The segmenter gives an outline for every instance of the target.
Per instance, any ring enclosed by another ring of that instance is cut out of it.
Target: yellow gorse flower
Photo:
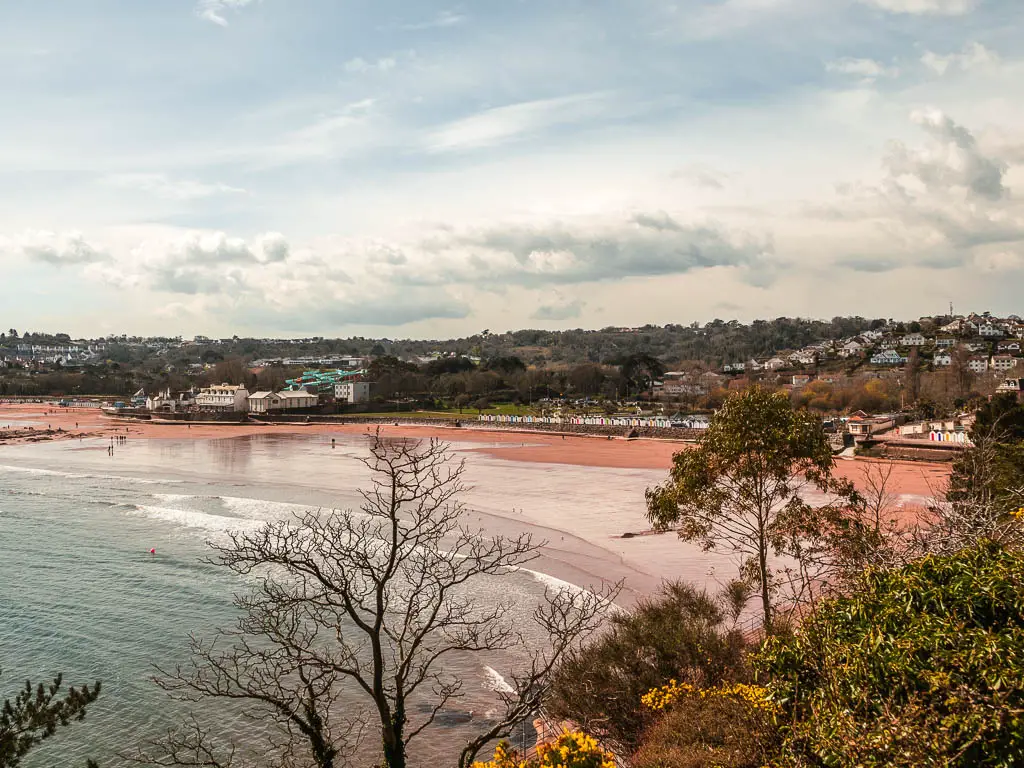
[[[526,760],[522,760],[514,749],[513,750],[507,741],[502,741],[496,746],[492,760],[484,762],[474,762],[472,768],[527,768],[528,764]]]
[[[612,754],[601,748],[596,739],[580,731],[564,731],[554,743],[539,746],[537,751],[538,768],[617,768]]]
[[[678,683],[674,678],[667,684],[649,691],[641,697],[642,704],[651,710],[658,711],[664,710],[684,695],[694,694],[696,690],[693,686],[686,683]]]
[[[700,689],[686,683],[679,683],[675,680],[670,680],[668,684],[651,690],[641,697],[642,705],[654,711],[663,711],[684,696],[694,696],[705,699],[715,697],[731,698],[742,701],[769,714],[776,714],[779,706],[770,699],[768,690],[763,687],[736,683],[705,689]]]
[[[472,768],[617,768],[613,755],[600,747],[596,739],[582,732],[566,730],[562,733],[555,742],[538,746],[536,759],[525,760],[503,740],[497,746],[492,760],[485,762],[475,762]]]

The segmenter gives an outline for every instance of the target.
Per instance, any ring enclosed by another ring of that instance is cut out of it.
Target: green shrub
[[[673,583],[665,586],[657,598],[642,602],[631,612],[615,616],[609,631],[600,638],[567,658],[555,674],[545,709],[554,717],[571,721],[619,751],[627,752],[637,748],[641,732],[654,718],[641,704],[642,695],[674,678],[702,685],[714,685],[725,680],[739,680],[745,675],[743,642],[738,633],[729,631],[722,610],[711,597],[686,584]]]
[[[645,733],[640,747],[629,762],[633,768],[763,768],[777,747],[777,732],[767,715],[741,700],[723,697],[690,697],[677,703]]]
[[[754,660],[756,669],[782,708],[781,722],[786,739],[780,764],[827,766],[1018,766],[1024,764],[1024,555],[986,541],[949,557],[929,556],[899,570],[867,573],[855,594],[823,604],[792,637],[770,638]]]

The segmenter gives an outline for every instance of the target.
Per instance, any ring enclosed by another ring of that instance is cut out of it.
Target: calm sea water
[[[61,670],[71,685],[103,680],[103,693],[83,724],[76,724],[24,762],[26,767],[83,765],[88,756],[107,766],[122,764],[116,754],[132,749],[180,720],[186,711],[153,685],[154,665],[171,666],[186,659],[188,632],[209,635],[217,626],[231,626],[236,615],[230,598],[248,586],[226,571],[202,562],[210,537],[287,516],[306,507],[353,507],[367,471],[357,460],[365,451],[363,437],[340,438],[333,449],[326,438],[256,437],[206,441],[131,441],[108,456],[105,441],[43,444],[3,450],[0,459],[0,693],[11,696],[26,678],[44,680]],[[420,763],[452,756],[474,727],[461,721],[484,719],[496,703],[494,669],[506,670],[515,657],[495,654],[487,658],[452,658],[453,669],[466,679],[466,696],[421,744]],[[479,587],[481,599],[513,598],[525,616],[553,579],[525,571]],[[592,570],[614,579],[619,575],[606,561],[607,552],[575,541],[571,575],[582,584]],[[510,532],[508,520],[487,516],[487,503],[500,510],[515,494],[499,483],[488,495],[478,492],[477,521],[495,532]],[[207,721],[252,737],[253,725],[242,724],[221,707],[200,706],[198,712]],[[522,486],[528,467],[500,471],[503,481]],[[473,470],[488,486],[492,469]]]

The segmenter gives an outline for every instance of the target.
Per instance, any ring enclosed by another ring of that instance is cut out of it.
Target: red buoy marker
[[[149,551],[149,552],[151,555],[155,555],[156,551],[156,549],[155,548],[151,548]]]

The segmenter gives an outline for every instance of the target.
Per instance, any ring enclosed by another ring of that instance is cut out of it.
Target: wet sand
[[[491,534],[516,535],[527,531],[546,543],[537,570],[581,586],[625,579],[628,603],[657,589],[662,580],[680,578],[713,588],[736,573],[732,557],[725,553],[704,553],[697,545],[680,542],[674,534],[649,534],[643,490],[664,480],[674,454],[692,446],[676,441],[643,439],[633,440],[436,426],[380,426],[385,437],[445,440],[466,458],[472,491],[467,499],[477,518],[474,522]],[[365,454],[365,438],[378,428],[374,425],[300,424],[257,425],[159,424],[110,420],[97,410],[48,411],[38,405],[0,405],[0,429],[29,421],[38,429],[64,429],[66,439],[22,445],[0,444],[0,463],[28,460],[37,468],[64,469],[69,464],[95,471],[125,473],[143,478],[180,476],[215,481],[228,470],[236,485],[253,493],[270,478],[281,490],[280,501],[303,501],[310,488],[330,492],[331,503],[346,503],[346,492],[366,482],[359,467],[345,460]],[[949,474],[949,466],[901,461],[895,464],[890,489],[907,517],[940,489]],[[870,460],[838,459],[835,474],[864,488],[863,473]],[[126,436],[109,457],[106,449],[113,434]],[[218,470],[207,477],[207,466]]]
[[[671,467],[673,454],[688,448],[690,444],[675,440],[607,438],[597,436],[563,435],[535,432],[483,429],[470,423],[465,427],[402,425],[380,425],[380,433],[385,436],[487,444],[476,449],[492,457],[510,461],[606,468],[667,470]],[[49,410],[33,404],[2,404],[0,408],[0,429],[10,420],[30,420],[35,424],[64,429],[68,437],[103,437],[120,434],[135,438],[187,440],[217,439],[256,435],[343,435],[366,434],[379,428],[375,425],[355,424],[252,424],[230,425],[214,424],[152,423],[116,420],[103,416],[97,409],[77,410]],[[895,494],[927,498],[943,487],[949,475],[949,465],[924,462],[895,461],[892,479]],[[864,468],[874,460],[839,458],[836,463],[836,477],[851,480],[862,489]]]

